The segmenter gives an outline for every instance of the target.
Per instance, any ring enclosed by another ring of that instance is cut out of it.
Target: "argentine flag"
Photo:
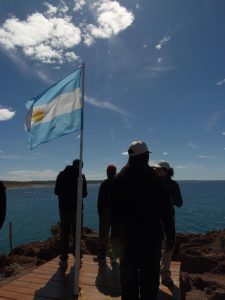
[[[29,101],[26,104],[28,111],[25,124],[26,131],[28,132],[29,143],[31,148],[32,149],[39,145],[39,144],[47,142],[58,137],[81,129],[82,119],[82,105],[80,91],[82,67],[80,68],[53,85],[40,95]]]

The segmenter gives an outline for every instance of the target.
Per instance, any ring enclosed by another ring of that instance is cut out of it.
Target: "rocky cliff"
[[[209,232],[205,234],[177,234],[176,246],[173,259],[181,262],[181,289],[182,299],[191,300],[225,300],[225,230],[221,231]],[[11,276],[27,268],[41,264],[59,255],[59,239],[58,226],[51,228],[54,236],[43,242],[35,242],[17,247],[8,256],[0,255],[0,279]],[[82,235],[82,240],[81,247],[83,253],[97,255],[98,239],[97,234],[88,228],[84,228]]]
[[[224,231],[209,232],[205,234],[178,234],[177,239],[176,248],[174,254],[174,259],[181,261],[181,283],[182,299],[191,300],[225,300],[225,229]]]

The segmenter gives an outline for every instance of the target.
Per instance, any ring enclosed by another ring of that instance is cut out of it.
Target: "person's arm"
[[[86,198],[88,194],[87,189],[87,184],[86,180],[85,175],[82,175],[83,179],[83,183],[82,196],[84,198]]]
[[[174,188],[173,201],[173,205],[178,206],[176,207],[181,207],[183,204],[183,199],[181,193],[180,188],[177,182],[174,181]]]
[[[4,184],[1,181],[0,183],[0,229],[1,229],[4,223],[6,214],[6,193]]]
[[[59,195],[60,191],[60,174],[59,174],[56,179],[56,181],[54,191],[55,195]]]

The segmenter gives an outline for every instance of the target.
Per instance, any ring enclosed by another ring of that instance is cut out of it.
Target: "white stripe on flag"
[[[72,92],[66,94],[62,94],[58,96],[50,102],[43,105],[38,106],[38,105],[33,108],[33,110],[31,118],[31,127],[37,125],[41,123],[48,122],[55,118],[56,117],[63,114],[72,112],[74,110],[79,109],[81,108],[80,93],[80,89],[78,88]]]

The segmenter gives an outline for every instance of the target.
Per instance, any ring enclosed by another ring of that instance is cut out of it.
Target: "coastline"
[[[19,181],[1,180],[7,189],[8,188],[23,188],[38,187],[42,187],[51,186],[55,185],[55,180],[51,180],[43,181],[39,180],[29,181]],[[183,182],[225,182],[225,180],[217,179],[219,180],[200,180],[190,179],[186,179],[184,180],[177,180],[177,181],[182,183]],[[104,179],[100,180],[87,180],[87,183],[90,184],[98,184],[102,183]]]
[[[7,189],[13,189],[24,188],[41,187],[54,186],[55,184],[55,180],[43,181],[12,181],[2,180],[3,183]],[[87,183],[90,184],[98,184],[102,182],[102,180],[87,180]]]
[[[55,181],[4,181],[4,180],[2,181],[6,188],[7,189],[8,189],[15,188],[13,189],[24,188],[40,187],[53,186],[55,183]]]

